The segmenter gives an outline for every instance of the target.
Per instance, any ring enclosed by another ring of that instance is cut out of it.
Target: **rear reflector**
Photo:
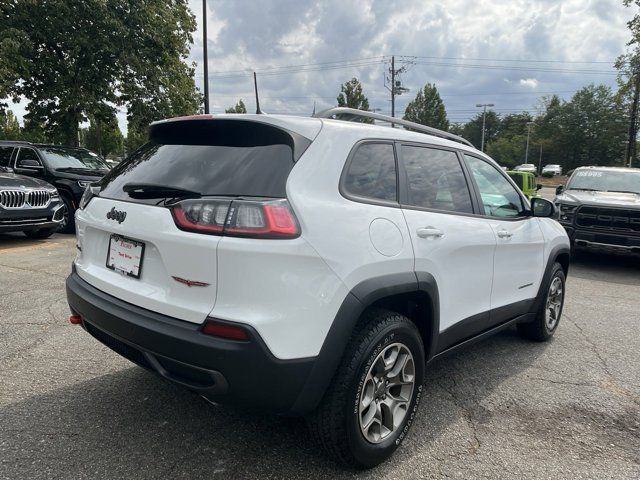
[[[247,200],[235,200],[231,201],[224,199],[205,198],[185,200],[172,206],[172,212],[176,225],[183,230],[214,235],[222,235],[242,237],[280,239],[295,238],[300,235],[300,229],[297,221],[286,199],[261,201]]]
[[[213,321],[207,321],[202,328],[202,332],[207,335],[238,341],[245,341],[249,340],[249,335],[247,330],[242,327]]]
[[[69,318],[70,323],[74,325],[78,325],[82,323],[82,317],[79,315],[71,315]]]

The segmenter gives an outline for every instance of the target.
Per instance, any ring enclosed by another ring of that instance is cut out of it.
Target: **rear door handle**
[[[501,238],[507,239],[512,237],[513,235],[512,233],[506,230],[498,230],[497,233],[498,237]]]
[[[423,238],[440,238],[444,236],[444,232],[437,228],[430,226],[428,227],[423,227],[416,230],[418,237]]]

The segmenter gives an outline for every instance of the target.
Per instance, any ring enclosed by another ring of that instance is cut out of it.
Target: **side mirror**
[[[555,217],[556,210],[555,205],[550,201],[543,198],[535,197],[531,200],[531,207],[532,213],[534,217],[551,218]]]
[[[559,195],[563,193],[564,189],[564,185],[559,185],[556,189],[556,195]]]
[[[30,159],[22,159],[24,160],[20,160],[17,166],[18,168],[37,169],[41,169],[43,168],[41,164],[36,160]]]
[[[536,190],[538,191],[543,188],[541,184],[539,184],[536,186]]]

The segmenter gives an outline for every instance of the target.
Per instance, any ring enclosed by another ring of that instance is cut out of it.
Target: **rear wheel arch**
[[[343,302],[331,326],[307,381],[292,409],[293,414],[306,414],[313,410],[319,403],[342,361],[348,343],[359,322],[370,309],[381,308],[395,312],[407,317],[415,324],[421,335],[425,351],[425,360],[430,360],[436,352],[437,336],[439,329],[439,299],[435,279],[430,274],[424,273],[407,272],[376,277],[361,282],[352,289]]]

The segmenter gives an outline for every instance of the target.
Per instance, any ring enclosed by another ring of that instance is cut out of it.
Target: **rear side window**
[[[131,201],[146,202],[142,199],[132,199],[123,189],[124,185],[143,183],[193,191],[205,196],[238,196],[282,198],[286,197],[286,183],[289,174],[294,165],[294,141],[288,142],[286,134],[271,127],[248,122],[211,122],[207,128],[207,122],[195,121],[173,126],[170,122],[162,126],[163,131],[151,135],[152,141],[134,153],[103,178],[100,196]],[[155,203],[154,199],[145,203]]]
[[[408,194],[407,205],[438,210],[466,213],[473,213],[473,209],[469,190],[458,158],[455,152],[425,147],[410,146],[402,145],[402,160],[407,176]]]
[[[393,144],[377,143],[368,143],[358,146],[350,161],[344,180],[343,187],[346,194],[376,200],[397,202],[397,175]]]
[[[0,167],[8,167],[10,162],[11,157],[14,149],[14,147],[6,146],[0,146]]]

